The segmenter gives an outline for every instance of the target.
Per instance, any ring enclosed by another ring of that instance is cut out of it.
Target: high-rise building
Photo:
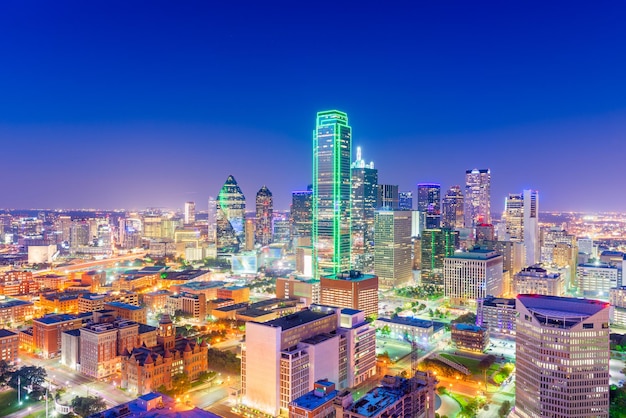
[[[463,195],[459,185],[456,185],[449,188],[442,200],[442,220],[441,218],[442,227],[456,229],[464,227],[464,215],[463,217],[464,201]]]
[[[238,252],[241,246],[245,241],[245,197],[233,176],[229,175],[218,195],[216,206],[216,226],[217,252]]]
[[[514,275],[513,283],[514,287],[514,294],[533,294],[555,296],[564,296],[564,279],[560,273],[550,273],[538,265],[534,265],[523,269]]]
[[[526,265],[534,265],[540,261],[540,242],[538,216],[538,192],[534,190],[525,190],[520,194],[509,194],[505,202],[505,207],[504,216],[507,234],[507,238],[512,241],[523,242],[526,248]]]
[[[516,303],[517,316],[516,329],[516,393],[515,416],[526,418],[555,417],[609,417],[609,304],[593,300],[533,295],[518,295]]]
[[[421,242],[421,279],[423,283],[443,285],[443,276],[444,258],[453,255],[458,246],[459,232],[446,228],[440,229],[429,229],[422,231]]]
[[[398,185],[380,184],[378,186],[378,194],[377,209],[386,209],[395,210],[399,209],[399,198]]]
[[[81,246],[84,246],[88,244],[91,238],[90,229],[89,225],[86,221],[78,220],[74,220],[71,225],[70,230],[70,246],[72,249],[76,249]]]
[[[402,210],[413,210],[413,192],[411,191],[402,191],[400,192],[399,193],[399,209]]]
[[[357,146],[357,155],[356,160],[352,165],[351,171],[352,179],[352,208],[351,212],[352,226],[352,265],[355,269],[365,271],[371,271],[373,267],[374,225],[374,214],[377,209],[378,189],[378,171],[374,167],[374,162],[368,164],[363,161],[361,157],[361,148]]]
[[[464,205],[465,227],[471,228],[480,223],[491,223],[490,197],[491,174],[489,169],[475,169],[466,171],[466,179]]]
[[[207,225],[208,240],[211,244],[216,242],[217,214],[217,202],[215,198],[211,196],[208,200]]]
[[[350,271],[334,275],[322,276],[320,279],[320,304],[325,305],[361,310],[369,317],[378,315],[378,277],[370,274],[363,274],[357,271]]]
[[[441,188],[440,184],[434,183],[421,183],[417,185],[417,210],[421,212],[430,213],[440,213],[441,193]]]
[[[495,251],[475,248],[465,252],[460,252],[444,258],[444,295],[449,298],[452,304],[474,304],[479,299],[484,299],[487,295],[501,296],[503,292],[503,280],[502,256]]]
[[[195,202],[191,201],[187,201],[189,202],[185,202],[184,211],[184,224],[188,225],[196,223],[195,222]]]
[[[312,230],[312,196],[313,198],[312,186],[308,190],[298,191],[292,191],[292,201],[290,218],[292,223],[293,235],[299,237],[310,237]]]
[[[389,289],[408,282],[412,279],[412,265],[411,254],[412,250],[411,229],[411,211],[400,211],[382,210],[376,212],[375,219],[374,273],[379,277],[379,289]]]
[[[256,218],[255,241],[262,246],[269,245],[272,241],[273,231],[272,227],[273,209],[273,199],[271,191],[264,185],[257,193],[256,198]]]
[[[351,213],[350,203],[351,195],[351,128],[348,124],[347,114],[336,110],[318,112],[316,126],[313,136],[313,198],[312,202],[313,216],[312,244],[313,250],[314,276],[318,277],[322,274],[336,274],[350,269]]]

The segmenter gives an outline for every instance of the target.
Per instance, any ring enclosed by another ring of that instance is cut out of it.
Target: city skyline
[[[380,171],[380,184],[398,184],[401,190],[413,190],[419,182],[441,182],[443,190],[463,182],[463,170],[485,167],[493,172],[493,212],[500,212],[507,194],[522,189],[540,189],[545,210],[616,211],[626,207],[626,198],[613,192],[611,180],[625,177],[626,169],[617,159],[626,129],[626,54],[621,53],[626,31],[619,18],[626,10],[625,4],[579,5],[557,2],[524,7],[494,3],[494,7],[477,8],[463,3],[413,5],[381,10],[374,2],[355,10],[348,5],[334,5],[334,13],[351,17],[340,26],[314,30],[322,12],[251,4],[242,8],[229,4],[180,6],[108,2],[106,8],[93,4],[56,3],[54,7],[42,2],[36,8],[17,3],[6,4],[0,20],[0,37],[11,41],[0,45],[6,63],[0,69],[0,141],[3,146],[3,169],[13,180],[4,184],[0,207],[103,208],[182,207],[185,201],[194,200],[202,211],[209,196],[216,196],[224,178],[231,174],[240,180],[242,189],[249,197],[264,184],[274,193],[276,210],[287,210],[292,190],[304,190],[311,181],[310,135],[312,115],[323,109],[339,109],[349,114],[354,131],[353,147],[360,146]],[[336,66],[331,77],[343,87],[329,91],[321,60],[312,52],[341,39],[345,65]]]

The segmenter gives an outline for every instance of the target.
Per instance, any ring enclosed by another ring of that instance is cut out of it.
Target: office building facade
[[[273,197],[271,192],[265,185],[257,192],[256,199],[256,214],[255,237],[255,242],[263,246],[267,246],[272,242],[273,230],[272,220],[273,218]]]
[[[411,254],[412,250],[411,229],[411,211],[400,211],[382,210],[375,213],[374,273],[378,276],[380,289],[389,289],[407,283],[412,279],[412,265]]]
[[[518,295],[516,303],[517,316],[516,331],[516,393],[515,416],[526,418],[563,417],[609,417],[609,304],[593,300],[532,295]]]
[[[466,171],[466,178],[464,202],[464,206],[465,228],[471,228],[480,223],[491,223],[491,192],[491,174],[489,169],[473,169]]]
[[[235,179],[232,175],[230,175],[219,192],[216,203],[216,233],[217,251],[229,253],[238,252],[245,242],[245,197]]]

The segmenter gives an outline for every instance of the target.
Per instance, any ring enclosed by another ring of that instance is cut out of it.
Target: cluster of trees
[[[231,270],[231,263],[230,261],[226,259],[216,258],[205,258],[203,261],[204,266],[207,267],[212,268],[227,269]]]
[[[438,308],[433,311],[433,309],[429,309],[428,316],[432,318],[436,317],[442,319],[448,316],[449,314],[449,312],[447,311],[443,311]]]
[[[476,314],[471,312],[469,312],[465,314],[460,316],[451,322],[457,324],[466,324],[475,325],[476,323]]]
[[[510,401],[506,400],[505,400],[499,409],[498,412],[499,417],[503,418],[507,416],[511,408],[511,404]]]
[[[86,417],[95,413],[105,410],[106,406],[105,401],[101,397],[97,396],[93,396],[81,397],[77,396],[72,399],[71,404],[74,414],[78,415],[82,417]]]
[[[17,389],[19,383],[20,388],[28,393],[30,397],[37,399],[45,394],[44,384],[47,374],[44,368],[33,366],[24,366],[18,369],[3,360],[0,363],[0,387],[7,385],[13,389]]]
[[[221,351],[213,348],[209,348],[208,353],[208,359],[210,367],[215,370],[235,374],[239,374],[241,371],[241,361],[233,352],[227,351]]]
[[[439,286],[431,284],[425,284],[418,286],[409,286],[395,289],[395,293],[399,296],[404,297],[415,299],[435,299],[443,297],[443,289]]]

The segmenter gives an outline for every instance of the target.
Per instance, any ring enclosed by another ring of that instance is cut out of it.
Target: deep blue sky
[[[626,210],[626,61],[626,1],[475,2],[463,1],[352,2],[176,1],[0,1],[0,207],[60,207],[142,208],[148,206],[182,207],[184,200],[196,200],[203,210],[209,195],[216,195],[229,173],[235,176],[252,206],[255,193],[265,183],[274,194],[277,209],[288,209],[291,190],[304,188],[311,180],[311,136],[317,110],[337,108],[348,112],[353,131],[353,146],[362,145],[366,160],[375,160],[381,183],[393,183],[408,191],[421,181],[440,181],[444,187],[464,182],[464,169],[490,167],[493,173],[493,211],[501,211],[505,194],[530,187],[540,190],[542,210]]]

